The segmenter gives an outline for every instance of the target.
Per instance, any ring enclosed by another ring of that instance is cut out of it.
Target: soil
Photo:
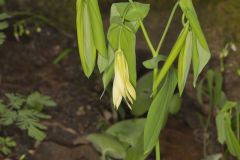
[[[13,37],[11,29],[9,29],[7,39],[4,45],[0,46],[0,99],[6,93],[20,93],[26,95],[34,91],[38,91],[44,94],[51,96],[58,104],[56,108],[48,109],[44,112],[52,116],[51,120],[42,122],[48,127],[47,137],[43,142],[37,143],[31,139],[24,133],[14,128],[6,131],[0,131],[0,135],[6,135],[13,136],[18,145],[10,158],[15,159],[23,154],[27,154],[27,160],[99,160],[99,155],[84,137],[90,133],[102,131],[115,122],[116,118],[116,114],[112,109],[111,98],[107,93],[100,101],[100,96],[103,90],[99,73],[96,71],[90,79],[87,79],[82,72],[80,61],[76,47],[76,40],[67,38],[56,30],[50,27],[45,26],[41,33],[32,33],[31,35],[23,37],[18,41]],[[204,116],[204,112],[196,102],[195,90],[191,87],[187,87],[187,91],[188,95],[185,95],[183,105],[180,113],[176,116],[171,116],[160,137],[161,147],[161,155],[166,160],[201,160],[203,156],[203,143],[202,145],[203,134],[201,122],[197,115]],[[225,77],[225,87],[228,96],[232,99],[240,99],[238,92],[240,88],[239,83],[239,77],[236,73],[240,56],[235,54],[226,59],[226,64],[233,63],[232,65],[226,65]],[[210,66],[216,69],[219,65],[219,61],[218,56],[224,40],[216,40],[218,33],[223,32],[223,28],[207,28],[213,24],[205,22],[203,26],[208,38],[211,42],[210,48],[213,52],[213,57]],[[146,59],[147,55],[145,51],[146,45],[140,42],[138,45],[138,72],[142,74],[147,71],[140,67],[142,59]],[[164,19],[164,23],[155,24],[158,20],[147,19],[146,22],[151,22],[152,27],[148,27],[149,32],[154,38],[155,43],[159,35],[154,33],[158,28],[162,28],[167,19]],[[53,63],[58,54],[66,48],[71,48],[72,52],[57,65]],[[172,29],[168,36],[171,37],[166,41],[173,42],[176,34],[180,30],[179,22],[174,21]],[[209,153],[218,153],[221,149],[214,140],[209,147]],[[164,51],[170,48],[172,43],[168,43],[164,47]],[[155,16],[159,13],[150,13],[151,15]],[[212,135],[214,135],[215,130],[211,129]],[[168,13],[160,13],[165,17]],[[215,17],[209,17],[209,22]],[[221,3],[218,8],[221,9]],[[221,36],[226,36],[222,33]],[[191,74],[189,79],[191,80]]]
[[[53,117],[50,121],[44,122],[48,127],[48,136],[46,140],[55,144],[48,146],[61,145],[71,147],[76,146],[75,142],[80,136],[84,136],[89,133],[99,131],[101,126],[106,123],[102,112],[109,109],[109,102],[104,98],[100,101],[99,97],[102,90],[98,88],[100,83],[96,77],[89,80],[83,75],[80,67],[78,55],[75,51],[66,58],[58,65],[53,64],[53,61],[57,54],[66,47],[70,46],[68,40],[57,32],[46,27],[41,34],[35,34],[28,37],[23,37],[19,42],[9,36],[9,38],[3,46],[1,46],[1,58],[0,62],[1,66],[0,72],[1,82],[0,92],[2,97],[4,93],[20,93],[26,95],[33,91],[37,91],[50,96],[57,102],[58,106],[53,109],[49,109],[45,111]],[[27,153],[29,149],[32,150],[36,150],[33,141],[28,139],[26,136],[19,133],[18,135],[14,135],[19,141],[15,153],[20,154]],[[40,145],[40,151],[42,145]]]

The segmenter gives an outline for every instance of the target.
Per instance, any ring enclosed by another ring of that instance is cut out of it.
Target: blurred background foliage
[[[238,0],[203,0],[195,0],[195,2],[198,12],[200,15],[200,19],[206,30],[210,30],[211,29],[221,31],[219,32],[225,31],[229,38],[233,38],[240,39],[239,27],[240,17],[239,11],[240,7],[240,1]],[[6,7],[10,11],[26,11],[35,13],[43,15],[47,17],[53,21],[53,22],[57,23],[59,27],[64,29],[71,33],[75,32],[75,0],[60,0],[62,1],[54,0],[40,0],[36,1],[28,0],[8,0]],[[164,12],[168,13],[173,5],[175,1],[163,0],[139,0],[139,1],[148,3],[152,4],[151,7],[152,8],[151,12],[155,12],[160,13]],[[119,2],[119,0],[99,0],[103,13],[109,13],[111,2]],[[149,16],[149,17],[158,19],[162,17],[153,17]],[[232,32],[228,34],[226,31]]]
[[[206,36],[212,55],[212,60],[215,63],[210,63],[210,68],[219,64],[219,53],[226,44],[233,41],[237,48],[240,48],[240,16],[239,12],[240,6],[240,0],[193,0],[204,32]],[[40,0],[36,1],[28,0],[8,0],[2,9],[10,13],[23,12],[31,13],[45,17],[53,24],[52,26],[75,40],[76,35],[75,18],[75,14],[76,10],[75,5],[75,0]],[[144,23],[152,40],[154,45],[156,46],[166,24],[172,8],[176,1],[162,0],[137,0],[140,2],[151,3],[151,10],[147,18],[145,19]],[[181,22],[179,21],[181,14],[180,8],[176,13],[177,15],[174,19],[165,42],[162,48],[162,53],[167,54],[176,39],[177,34],[181,28]],[[107,30],[109,22],[109,15],[111,4],[114,2],[121,2],[118,0],[99,0],[100,6],[102,11],[105,28]],[[238,58],[240,58],[239,54],[238,54],[229,58],[225,61],[229,62],[230,69],[231,70],[225,73],[234,74],[236,77],[234,83],[240,87],[237,83],[237,79],[238,75],[236,73],[239,69]],[[143,52],[148,50],[141,33],[139,31],[137,49]],[[229,90],[229,95],[234,99],[240,99],[240,95],[232,91],[234,85],[228,85],[224,86]]]

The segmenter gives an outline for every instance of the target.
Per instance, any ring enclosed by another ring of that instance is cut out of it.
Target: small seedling
[[[204,134],[208,133],[209,125],[212,118],[213,112],[217,112],[217,116],[213,118],[215,118],[217,128],[218,142],[225,146],[226,143],[227,149],[231,155],[235,157],[239,160],[240,158],[240,110],[239,103],[237,102],[232,101],[228,100],[224,92],[222,87],[223,83],[223,78],[220,72],[211,70],[209,70],[206,77],[201,80],[197,88],[198,88],[198,99],[201,104],[203,104],[203,99],[207,98],[207,102],[211,108],[209,114],[206,125],[205,124],[204,130]],[[204,142],[204,155],[207,156],[206,147],[207,149],[206,141],[205,139]]]
[[[50,116],[45,114],[42,112],[45,107],[55,107],[56,103],[49,97],[41,94],[37,92],[35,92],[26,97],[18,94],[7,94],[5,95],[7,99],[5,101],[1,100],[0,103],[0,125],[4,126],[8,126],[15,125],[19,128],[23,130],[26,130],[29,136],[35,139],[40,141],[44,139],[46,136],[44,130],[46,130],[46,126],[43,125],[39,122],[42,120],[51,118],[50,117]]]
[[[11,138],[9,137],[0,137],[0,152],[6,156],[10,154],[11,153],[13,148],[16,146],[16,142]]]

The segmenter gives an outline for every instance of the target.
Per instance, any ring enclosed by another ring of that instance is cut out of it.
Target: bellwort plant
[[[86,76],[90,77],[94,69],[96,64],[103,78],[104,91],[113,79],[113,103],[115,108],[118,109],[122,101],[124,100],[135,116],[140,116],[147,112],[147,117],[138,124],[144,124],[144,127],[138,127],[137,136],[134,136],[134,140],[124,152],[122,148],[118,149],[119,153],[111,153],[112,157],[128,160],[143,160],[155,149],[156,159],[160,160],[160,156],[159,135],[165,124],[168,116],[171,112],[170,105],[171,101],[176,98],[176,91],[178,95],[182,95],[191,66],[192,65],[194,78],[193,85],[196,86],[198,77],[210,59],[210,52],[205,38],[201,28],[193,5],[192,0],[178,0],[174,6],[164,31],[157,47],[155,48],[150,39],[143,22],[150,9],[150,5],[133,1],[125,2],[113,3],[111,7],[110,24],[107,35],[107,39],[108,43],[105,42],[105,35],[99,7],[98,0],[77,0],[76,9],[77,7],[77,14],[76,19],[78,40],[79,52],[83,70]],[[149,104],[142,107],[135,105],[138,100],[138,87],[136,68],[136,55],[135,51],[136,43],[136,33],[140,28],[152,55],[151,59],[145,61],[143,64],[147,69],[152,70],[151,75],[151,86],[145,87],[151,90],[147,97]],[[179,7],[182,11],[182,30],[172,48],[167,56],[159,54],[175,12]],[[125,138],[130,138],[135,132],[130,130]],[[135,123],[131,122],[131,127],[124,122],[123,126],[127,126],[132,129]],[[104,158],[107,153],[105,149],[102,153]],[[108,132],[112,136],[116,136],[115,132]],[[105,138],[105,143],[107,143],[106,135],[100,137]],[[89,139],[96,139],[96,135]],[[176,60],[178,65],[174,66]],[[101,144],[99,148],[106,144]],[[141,112],[138,111],[141,107]],[[129,143],[129,141],[124,142]]]

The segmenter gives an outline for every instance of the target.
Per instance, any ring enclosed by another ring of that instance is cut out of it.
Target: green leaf
[[[232,114],[231,116],[232,109],[236,107],[237,105],[237,103],[229,101],[227,101],[224,105],[221,110],[217,115],[216,120],[217,129],[218,137],[218,141],[222,144],[226,143],[229,151],[231,154],[239,158],[240,158],[240,146],[238,141],[233,131],[231,125],[232,127],[231,121],[232,123]]]
[[[222,144],[224,144],[225,140],[226,142],[226,137],[224,124],[225,120],[225,113],[221,113],[217,115],[216,118],[216,123],[218,138],[218,142]]]
[[[101,14],[99,9],[98,0],[86,0],[90,2],[85,2],[88,3],[90,17],[91,21],[92,31],[94,43],[96,48],[103,57],[107,58],[107,52],[105,40],[105,36],[104,32],[102,19]]]
[[[180,4],[179,2],[181,8],[184,13],[185,17],[186,16],[190,23],[190,25],[193,31],[196,35],[198,40],[199,40],[202,47],[206,50],[207,50],[208,53],[210,53],[209,50],[208,45],[205,38],[203,33],[199,22],[198,19],[196,12],[193,5],[192,0],[180,0]]]
[[[90,18],[88,4],[84,1],[86,0],[77,0],[77,20],[76,18],[77,28],[78,41],[79,51],[80,57],[84,73],[89,78],[93,71],[95,66],[96,56],[96,49],[93,38],[92,26]]]
[[[46,137],[45,132],[42,131],[47,129],[44,125],[40,124],[40,120],[43,119],[49,119],[50,117],[50,116],[43,114],[37,111],[28,109],[24,109],[19,111],[16,124],[19,128],[23,130],[27,130],[28,131],[28,135],[37,140],[41,141]]]
[[[164,82],[162,87],[155,98],[154,99],[150,107],[147,117],[147,119],[144,130],[144,154],[149,154],[156,144],[158,142],[159,134],[166,122],[167,117],[169,112],[169,108],[168,107],[172,97],[177,84],[177,77],[175,72],[172,68],[167,75]]]
[[[125,158],[126,154],[126,153],[121,143],[112,136],[107,134],[92,134],[87,137],[87,138],[94,146],[103,156],[109,156],[116,159],[121,159]]]
[[[111,47],[110,45],[108,48],[108,58],[106,58],[100,55],[98,55],[98,66],[100,73],[104,72],[108,67],[111,67],[109,66],[113,63],[114,59],[114,52],[112,48]]]
[[[198,72],[197,78],[198,77],[200,73],[201,73],[203,69],[206,65],[208,62],[210,58],[210,54],[211,56],[210,52],[203,48],[198,39],[197,42],[197,49],[199,61]]]
[[[174,94],[170,102],[169,103],[169,113],[173,115],[177,114],[180,110],[182,102],[181,96],[178,94]]]
[[[131,120],[127,120],[119,122],[110,127],[106,132],[107,133],[113,136],[118,138],[118,140],[124,143],[126,143],[130,145],[131,146],[135,146],[137,143],[143,131],[145,123],[145,119],[135,119]]]
[[[167,58],[167,59],[164,64],[160,72],[157,77],[156,82],[153,87],[153,91],[156,91],[157,87],[159,86],[161,82],[164,78],[168,72],[170,68],[180,52],[182,48],[185,43],[186,38],[188,33],[189,26],[190,25],[186,24],[180,34],[169,55]]]
[[[34,126],[30,125],[28,128],[28,134],[29,136],[34,138],[35,139],[39,141],[41,141],[45,139],[46,135],[45,133]]]
[[[55,58],[53,62],[54,64],[58,64],[72,52],[72,49],[68,48],[66,49],[65,49],[59,53],[57,57]]]
[[[235,106],[236,108],[237,103],[236,102],[228,101],[223,105],[223,106],[220,112],[223,113],[224,113],[234,108]]]
[[[113,77],[114,69],[114,51],[111,46],[108,46],[108,62],[103,62],[106,63],[108,63],[108,65],[104,71],[102,79],[104,87],[104,90],[106,90],[106,89]],[[107,64],[103,64],[105,65]]]
[[[179,56],[178,67],[178,86],[180,95],[182,95],[183,91],[184,90],[188,75],[191,63],[192,53],[192,33],[193,32],[189,31],[186,39],[185,46],[183,47],[181,52]]]
[[[206,76],[207,80],[208,83],[207,84],[209,97],[210,101],[210,105],[213,105],[213,93],[214,83],[213,85],[214,81],[214,72],[212,70],[208,70],[207,74],[207,78]]]
[[[204,79],[202,79],[198,84],[196,89],[197,91],[197,99],[199,104],[203,105],[203,95],[205,94],[204,87]]]
[[[12,107],[16,109],[20,109],[24,103],[25,102],[25,98],[23,96],[16,94],[12,94],[8,93],[4,95],[8,98],[10,107]]]
[[[7,109],[5,110],[4,111],[4,112],[0,114],[0,124],[7,126],[12,125],[14,122],[15,124],[15,122],[17,118],[17,113],[16,111],[12,111],[8,109]]]
[[[207,86],[205,88],[207,89],[207,93],[206,92],[202,92],[202,94],[207,94],[210,102],[212,106],[222,106],[223,102],[224,101],[222,88],[223,80],[222,76],[220,72],[215,70],[208,70],[207,75],[202,81],[206,81]],[[200,82],[202,83],[204,82]]]
[[[193,57],[194,75],[194,87],[196,86],[196,82],[199,75],[208,62],[211,54],[209,50],[208,45],[205,38],[198,20],[197,15],[195,11],[194,7],[192,3],[192,0],[180,0],[180,6],[185,15],[189,21],[190,23],[190,25],[195,36],[194,35],[193,42],[196,44],[193,44],[194,48],[193,49]]]
[[[104,87],[104,90],[106,90],[106,89],[113,77],[114,71],[114,61],[105,71],[102,78]]]
[[[11,138],[10,137],[6,137],[5,140],[6,145],[9,147],[15,147],[16,146],[16,142]]]
[[[3,104],[1,100],[0,101],[0,114],[2,114],[6,111],[7,107],[7,106]]]
[[[9,16],[7,13],[0,13],[0,21],[10,18],[10,14]]]
[[[136,90],[136,102],[135,100],[132,106],[132,111],[133,115],[138,116],[140,116],[144,114],[149,108],[151,104],[152,100],[151,96],[152,92],[153,77],[153,73],[151,72],[150,72],[146,74],[138,80]]]
[[[195,33],[193,33],[193,48],[192,61],[193,69],[194,77],[193,86],[196,87],[196,83],[199,75],[198,73],[199,69],[199,58],[197,46],[197,39]]]
[[[8,137],[0,137],[0,152],[7,156],[8,155],[12,152],[12,150],[16,145],[16,143],[12,138]]]
[[[133,85],[136,86],[136,77],[137,79],[136,70],[136,61],[135,48],[136,38],[134,33],[130,29],[123,25],[116,24],[112,24],[109,29],[108,35],[108,39],[110,44],[114,51],[115,51],[120,48],[122,50],[127,61],[130,75],[130,80]]]
[[[5,29],[9,26],[7,22],[0,22],[0,30],[4,30]]]
[[[32,94],[27,97],[27,99],[26,103],[29,109],[30,108],[31,108],[35,110],[42,111],[43,108],[46,107],[55,107],[57,105],[51,98],[51,97],[43,95],[38,92],[33,92]]]
[[[140,19],[142,20],[147,16],[149,9],[149,5],[136,2],[134,2],[134,8],[133,5],[131,3],[127,2],[121,2],[119,3],[114,3],[111,8],[111,11],[110,24],[114,24],[124,25],[129,28],[132,32],[136,33],[140,25],[138,20]]]
[[[220,72],[216,70],[208,70],[208,71],[205,77],[202,79],[201,80],[197,86],[197,96],[198,100],[202,105],[203,103],[203,97],[206,96],[209,100],[211,104],[212,105],[218,107],[222,107],[224,103],[225,105],[226,99],[226,98],[223,91],[222,90],[223,78]]]
[[[97,62],[100,73],[104,72],[104,70],[106,70],[109,65],[108,63],[108,59],[107,59],[100,55],[98,55],[98,59]]]
[[[119,3],[113,3],[112,7],[111,8],[111,14],[110,23],[117,23],[119,22],[119,18],[123,20],[121,21],[132,21],[130,22],[136,21],[140,19],[143,20],[147,15],[149,11],[150,7],[150,5],[149,4],[145,4],[137,2],[134,2],[133,5],[131,3],[127,2],[121,2]]]
[[[124,24],[128,27],[136,34],[136,33],[138,30],[140,26],[139,21],[126,21]]]
[[[116,23],[124,21],[123,16],[124,18],[124,16],[127,12],[131,6],[132,5],[128,2],[121,2],[117,3],[113,3],[111,7],[111,12],[110,23],[113,24],[111,23]]]
[[[228,149],[231,154],[239,159],[240,159],[240,145],[235,135],[233,129],[232,131],[231,124],[228,122],[230,121],[225,121],[225,130],[226,138],[226,142]]]
[[[125,159],[123,160],[145,160],[146,156],[145,154],[144,156],[144,138],[143,133],[142,131],[141,135],[138,140],[137,144],[135,146],[131,147],[127,150],[127,154]]]
[[[153,69],[157,67],[158,67],[158,63],[161,61],[165,61],[166,60],[166,56],[162,55],[157,55],[157,56],[151,59],[147,60],[143,62],[144,67],[148,69]]]
[[[136,2],[134,2],[134,7],[131,5],[130,9],[129,9],[124,18],[129,21],[135,21],[139,19],[141,19],[141,20],[145,18],[147,16],[150,9],[150,5],[149,4],[145,4]]]

